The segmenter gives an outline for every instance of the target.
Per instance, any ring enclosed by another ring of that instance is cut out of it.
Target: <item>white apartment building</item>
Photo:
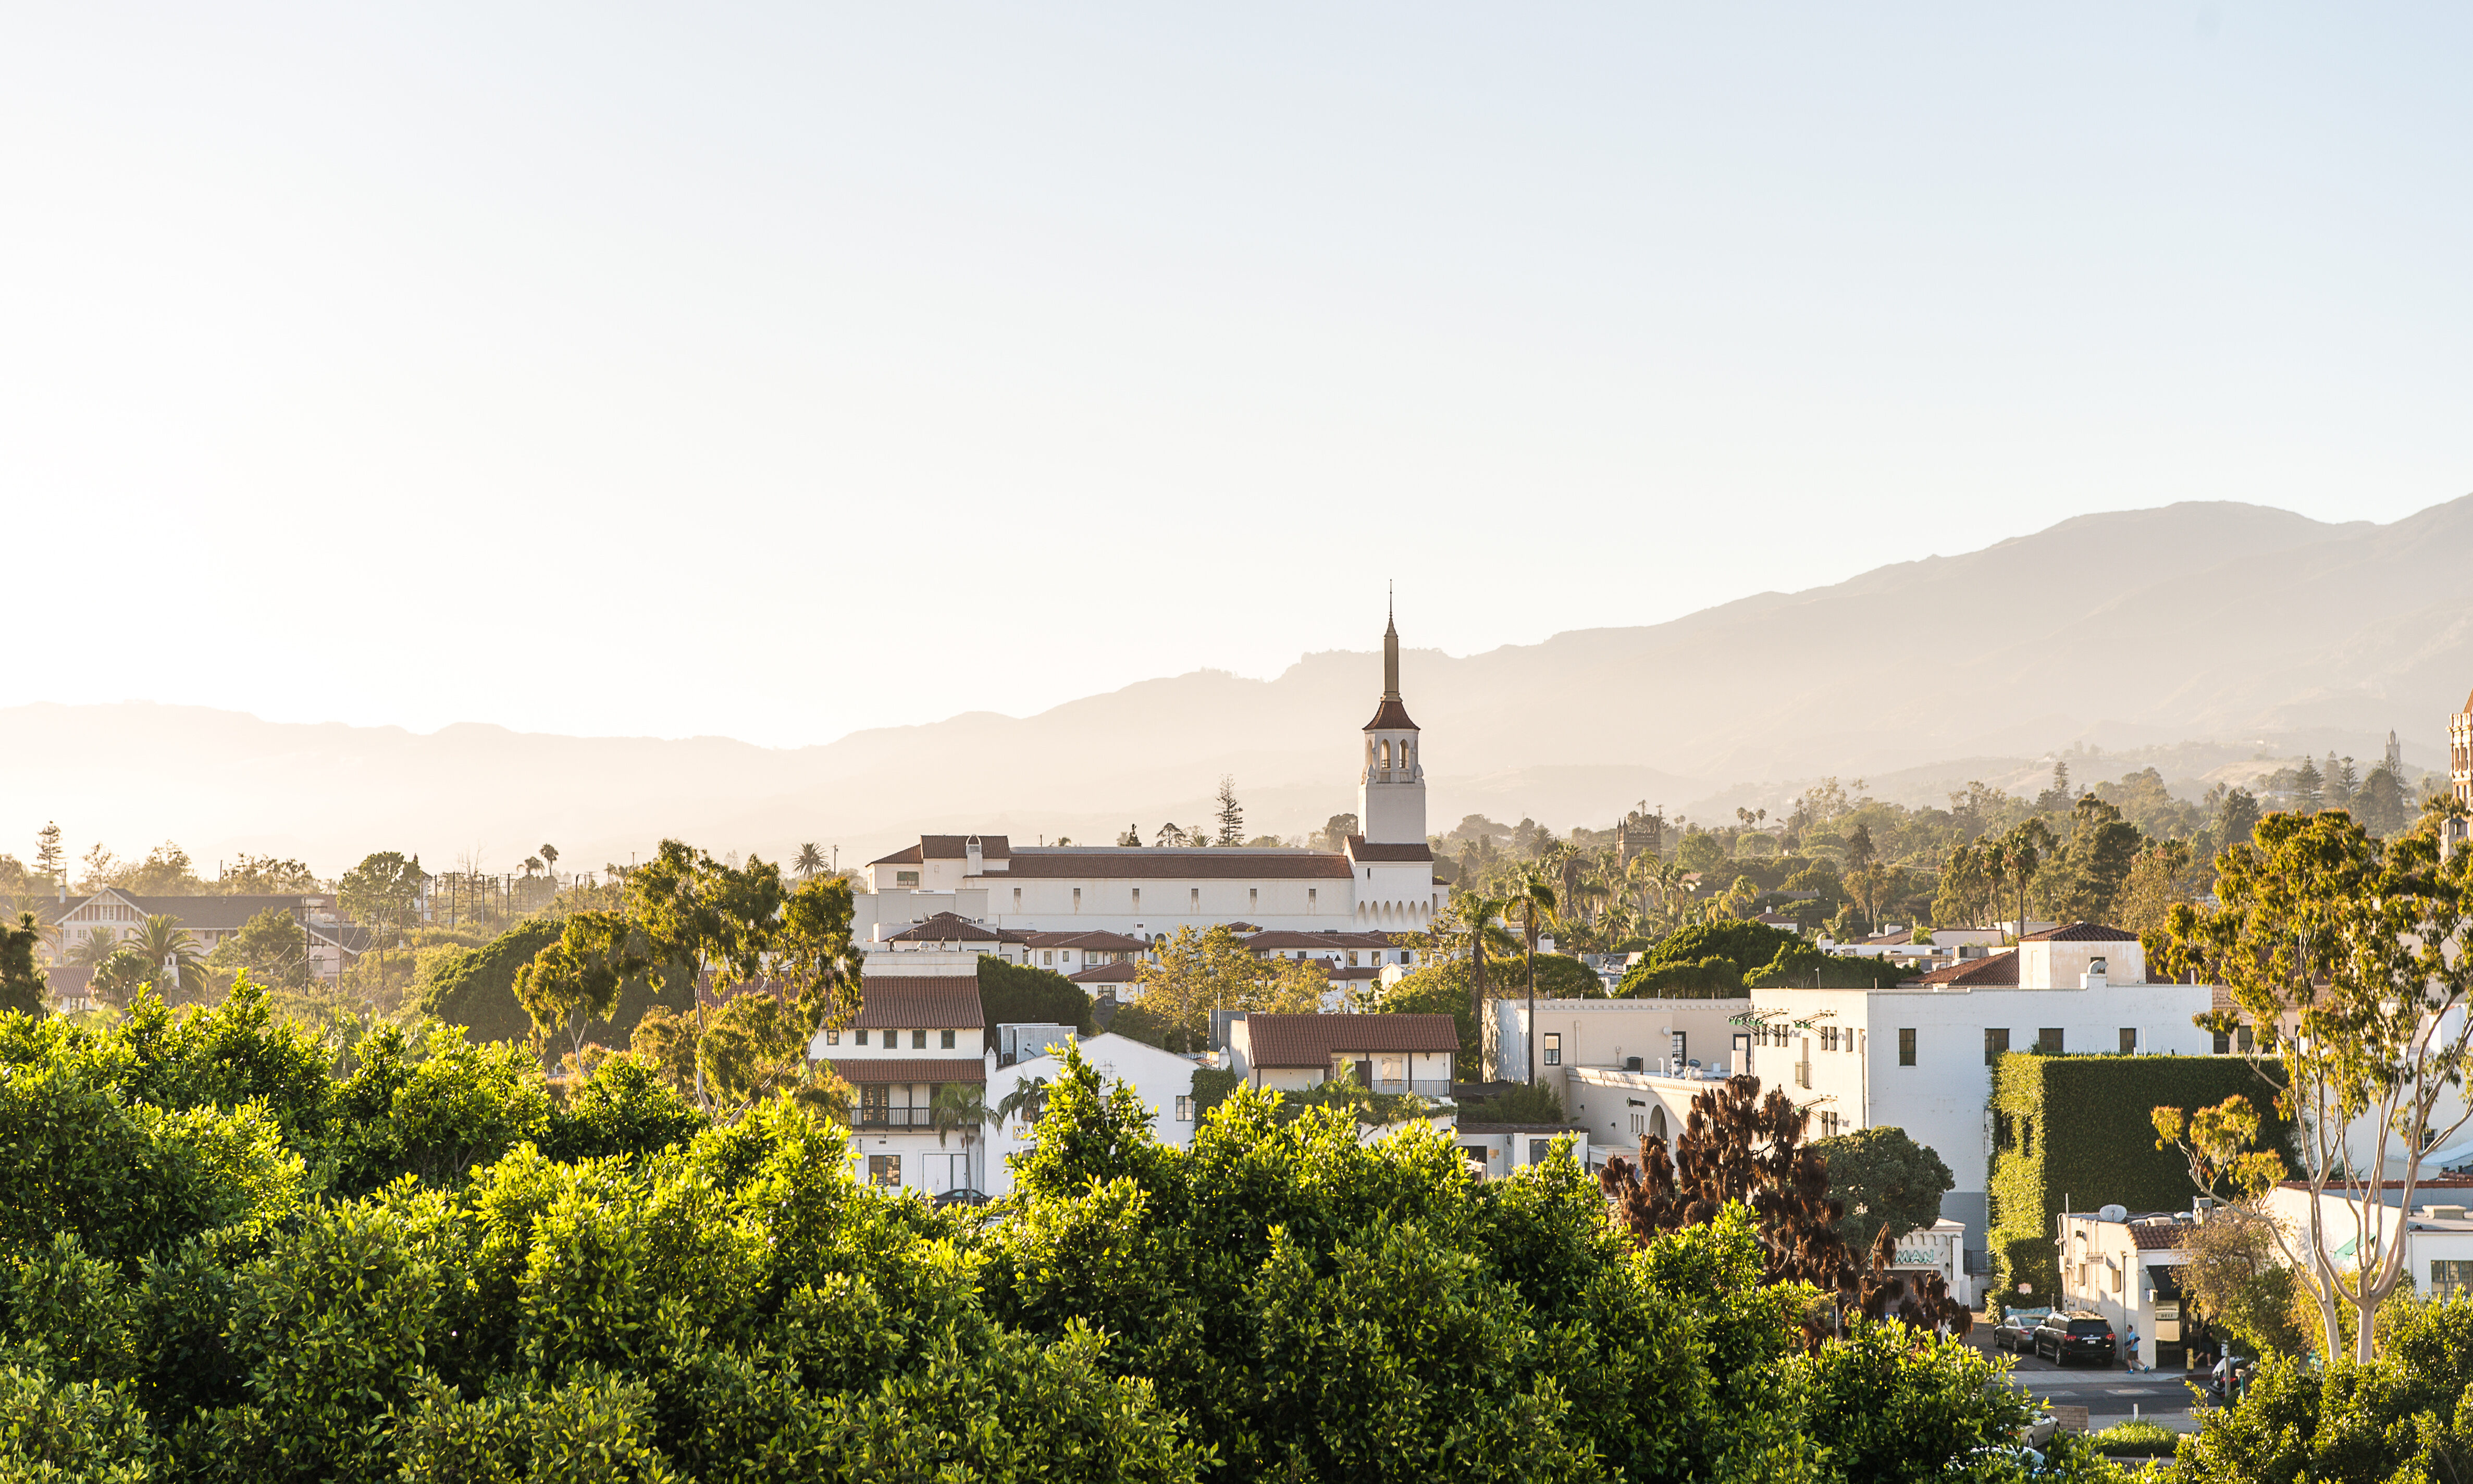
[[[1393,624],[1384,634],[1384,682],[1377,711],[1363,729],[1357,812],[1362,830],[1336,852],[1295,849],[1175,849],[1138,847],[1024,847],[1000,834],[924,835],[917,844],[869,863],[872,891],[856,899],[855,936],[868,944],[887,940],[940,913],[1021,933],[1107,931],[1147,941],[1181,928],[1242,922],[1256,927],[1315,932],[1422,929],[1446,903],[1447,892],[1433,880],[1419,732],[1400,695],[1398,636]]]
[[[2214,1005],[2211,986],[2149,982],[2138,937],[2122,929],[2078,922],[2032,935],[2014,950],[1954,964],[1899,986],[1871,990],[1759,989],[1751,992],[1753,1024],[1735,1031],[1733,1061],[1812,1108],[1816,1137],[1893,1125],[1940,1155],[1957,1181],[1942,1212],[1965,1224],[1969,1250],[1983,1250],[1987,1226],[1991,1066],[2009,1050],[2211,1055],[2214,1038],[2192,1022]]]
[[[2402,1209],[2403,1182],[2382,1182],[2367,1201],[2357,1201],[2338,1185],[2320,1195],[2320,1245],[2331,1261],[2344,1269],[2376,1259],[2381,1247],[2401,1237],[2406,1244],[2404,1269],[2416,1293],[2429,1297],[2473,1286],[2473,1224],[2466,1202],[2473,1194],[2473,1175],[2443,1175],[2416,1180],[2414,1192],[2419,1203],[2409,1213]],[[2312,1195],[2305,1182],[2286,1181],[2268,1193],[2267,1214],[2278,1221],[2295,1251],[2307,1251]]]
[[[1554,1085],[1580,1069],[1689,1076],[1695,1062],[1707,1075],[1723,1076],[1728,1067],[1736,1022],[1752,1008],[1748,998],[1710,999],[1693,998],[1541,999],[1536,1002],[1539,1080]],[[1489,1065],[1499,1080],[1526,1081],[1528,1068],[1529,1005],[1524,996],[1488,998],[1483,1022]]]
[[[938,1089],[958,1083],[985,1090],[996,1070],[976,979],[976,953],[899,955],[901,972],[868,971],[861,983],[861,1009],[849,1028],[821,1030],[809,1046],[810,1059],[826,1061],[858,1094],[852,1120],[851,1154],[860,1179],[880,1188],[916,1190],[932,1197],[953,1191],[985,1190],[984,1130],[977,1127],[938,1129],[931,1112]]]
[[[1181,1149],[1190,1148],[1197,1121],[1192,1084],[1201,1062],[1116,1035],[1104,1033],[1080,1042],[1081,1055],[1106,1081],[1126,1083],[1153,1113],[1152,1134],[1161,1143]],[[1035,1118],[1028,1107],[1009,1119],[991,1124],[987,1141],[987,1192],[995,1196],[1009,1193],[1014,1185],[1009,1159],[1035,1146]],[[1063,1074],[1063,1056],[1044,1054],[1024,1058],[996,1071],[987,1098],[992,1111],[1016,1092],[1054,1085]]]

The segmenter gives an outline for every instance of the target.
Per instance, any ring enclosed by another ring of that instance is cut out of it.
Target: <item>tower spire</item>
[[[1399,699],[1398,635],[1396,632],[1395,602],[1392,584],[1386,582],[1386,628],[1384,637],[1384,699]]]

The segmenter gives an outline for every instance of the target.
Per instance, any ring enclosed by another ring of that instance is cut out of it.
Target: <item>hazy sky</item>
[[[1881,562],[1971,548],[2085,511],[2220,497],[2383,521],[2473,490],[2473,11],[2452,6],[117,6],[96,3],[0,12],[0,488],[19,642],[0,703],[155,698],[302,719],[806,741],[974,708],[1018,712],[1200,664],[1268,675],[1308,650],[1371,645],[1394,576],[1409,641],[1462,653],[1838,579]]]

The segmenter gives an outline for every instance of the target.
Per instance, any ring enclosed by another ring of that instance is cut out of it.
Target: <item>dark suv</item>
[[[2094,1357],[2109,1368],[2116,1358],[2117,1343],[2111,1323],[2099,1314],[2083,1311],[2056,1311],[2047,1316],[2034,1331],[2031,1341],[2033,1352],[2059,1367],[2074,1359]]]

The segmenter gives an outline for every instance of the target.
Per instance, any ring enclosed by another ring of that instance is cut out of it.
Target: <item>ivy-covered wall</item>
[[[2031,1282],[2036,1302],[2057,1291],[2056,1223],[2065,1202],[2080,1212],[2116,1203],[2134,1211],[2186,1209],[2197,1193],[2178,1151],[2158,1149],[2150,1113],[2158,1106],[2211,1107],[2235,1094],[2248,1095],[2263,1114],[2263,1137],[2269,1147],[2290,1149],[2290,1129],[2273,1107],[2273,1091],[2245,1058],[2130,1055],[2048,1056],[2028,1051],[2005,1054],[1995,1071],[1992,1103],[1994,1153],[1988,1178],[1992,1254],[2001,1296],[2014,1301],[2020,1280]]]

